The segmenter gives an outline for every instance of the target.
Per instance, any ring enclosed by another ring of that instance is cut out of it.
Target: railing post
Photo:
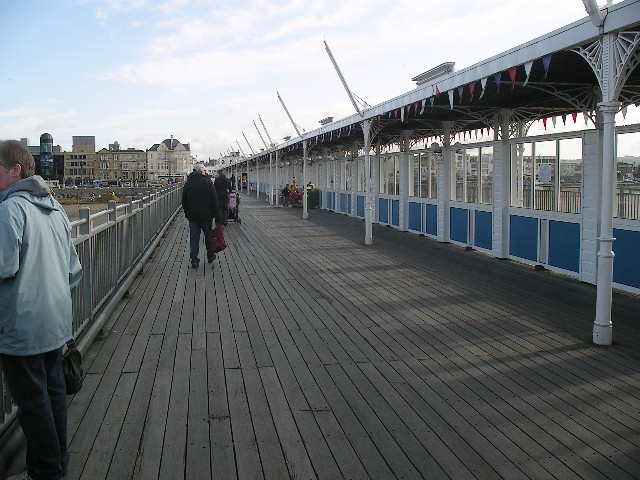
[[[93,282],[91,242],[87,240],[83,240],[83,245],[81,257],[82,273],[83,277],[82,281],[83,289],[82,295],[83,299],[82,306],[82,319],[91,318],[93,301]],[[79,233],[81,237],[89,238],[91,233],[90,209],[87,207],[80,207],[78,215],[79,220],[85,220],[79,227]]]
[[[118,252],[119,254],[118,241],[118,228],[116,220],[117,220],[117,204],[115,200],[110,200],[108,203],[108,221],[109,223],[113,222],[113,226],[108,228],[113,230],[113,234],[108,236],[110,250],[113,260],[111,263],[111,270],[110,287],[114,287],[117,283],[120,274],[119,269]]]

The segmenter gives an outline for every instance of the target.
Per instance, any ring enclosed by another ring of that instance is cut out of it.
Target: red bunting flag
[[[544,129],[546,130],[547,122],[547,118],[543,118],[542,120]]]
[[[578,116],[577,111],[576,113],[572,113],[572,118],[574,122],[574,125],[577,121],[577,114]]]
[[[510,91],[513,91],[514,89],[516,73],[516,67],[511,67],[508,71],[511,81],[511,87]]]
[[[474,91],[475,85],[475,80],[474,82],[470,82],[468,85],[468,87],[470,94],[470,102],[474,101],[473,100]]]

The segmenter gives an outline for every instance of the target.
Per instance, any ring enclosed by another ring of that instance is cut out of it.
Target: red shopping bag
[[[225,227],[221,224],[216,224],[214,228],[211,233],[213,248],[214,253],[217,253],[227,248],[224,238],[223,232]]]

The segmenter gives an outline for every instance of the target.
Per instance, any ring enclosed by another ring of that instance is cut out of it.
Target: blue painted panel
[[[413,230],[415,231],[422,232],[422,204],[414,202],[409,202],[409,207],[408,226],[409,230]]]
[[[484,211],[475,211],[475,226],[474,230],[475,246],[489,250],[492,250],[492,213]]]
[[[360,217],[364,217],[364,209],[365,197],[361,195],[357,195],[357,216]]]
[[[345,213],[346,211],[346,194],[342,193],[340,193],[339,196],[339,201],[340,203],[339,210],[341,213]]]
[[[429,204],[426,207],[426,233],[432,235],[437,235],[437,205]]]
[[[347,194],[347,213],[350,214],[352,213],[352,194]]]
[[[391,201],[392,207],[392,224],[395,226],[399,226],[399,200],[393,200]]]
[[[383,198],[379,198],[379,206],[378,210],[379,214],[379,222],[384,223],[389,223],[389,203],[388,199]]]
[[[524,217],[515,215],[510,217],[510,238],[509,251],[511,255],[537,262],[538,256],[537,245],[538,247],[538,220],[535,218]]]
[[[576,223],[565,222],[550,220],[549,225],[549,265],[579,273],[580,247],[580,225]]]
[[[463,243],[468,243],[468,210],[459,208],[450,208],[450,238],[455,241]]]
[[[618,229],[614,229],[613,235],[616,239],[613,244],[613,249],[615,253],[613,271],[613,278],[614,282],[638,288],[640,288],[640,232]]]

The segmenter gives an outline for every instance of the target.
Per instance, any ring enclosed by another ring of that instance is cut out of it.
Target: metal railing
[[[72,294],[73,308],[73,333],[81,351],[86,350],[110,313],[107,304],[116,303],[121,297],[120,292],[131,283],[161,237],[164,230],[181,206],[181,184],[159,189],[148,195],[135,198],[127,197],[122,205],[110,200],[107,209],[91,214],[89,208],[80,208],[78,219],[72,222],[72,235],[83,270],[82,280]],[[0,452],[6,452],[5,444],[9,442],[9,430],[14,430],[16,407],[13,403],[4,379],[0,373],[1,386],[0,397]]]

